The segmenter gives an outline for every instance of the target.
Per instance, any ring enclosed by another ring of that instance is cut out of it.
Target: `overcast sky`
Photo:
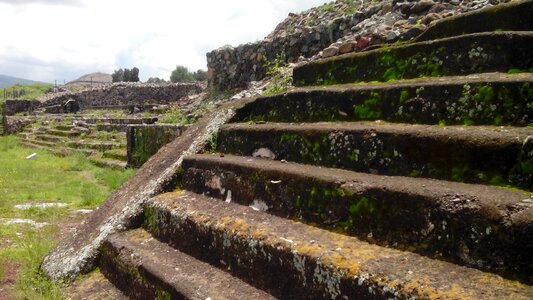
[[[136,67],[140,69],[141,81],[156,76],[167,79],[176,65],[183,65],[192,70],[207,69],[205,53],[227,44],[234,45],[261,40],[269,33],[291,12],[298,12],[322,4],[328,0],[189,0],[185,1],[159,0],[0,0],[0,74],[47,82],[73,80],[87,73],[100,72],[112,73],[115,69]]]

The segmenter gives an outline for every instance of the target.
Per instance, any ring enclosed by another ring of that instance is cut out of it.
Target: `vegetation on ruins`
[[[267,88],[264,93],[265,95],[280,93],[288,90],[292,85],[292,69],[288,68],[288,64],[286,62],[285,55],[286,54],[282,53],[277,55],[275,59],[271,61],[268,61],[264,64],[267,70],[266,75],[272,77]]]

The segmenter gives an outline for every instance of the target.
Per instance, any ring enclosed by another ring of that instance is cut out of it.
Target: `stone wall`
[[[153,155],[159,151],[159,149],[182,134],[186,127],[181,125],[165,125],[130,125],[127,134],[127,146],[128,166],[133,167],[140,167]]]
[[[41,102],[36,100],[6,100],[4,106],[3,111],[6,116],[10,116],[14,115],[18,113],[30,113],[37,109],[41,106]]]
[[[363,51],[369,46],[411,39],[423,32],[429,24],[440,19],[489,6],[509,0],[428,0],[412,1],[396,0],[374,1],[356,1],[339,0],[298,14],[289,14],[288,18],[277,26],[275,30],[263,40],[234,47],[225,46],[207,53],[208,73],[209,86],[222,90],[246,87],[249,82],[263,79],[266,75],[266,62],[273,62],[278,56],[286,63],[302,62],[357,51]]]
[[[5,115],[3,119],[4,132],[2,133],[5,135],[15,134],[21,132],[26,126],[30,124],[34,121],[31,117],[27,116],[9,116]]]
[[[121,106],[125,107],[129,106],[150,104],[155,105],[174,103],[178,102],[186,96],[198,93],[202,91],[204,87],[198,83],[180,83],[164,85],[129,83],[117,83],[93,89],[87,89],[77,93],[61,93],[57,95],[50,95],[45,98],[41,99],[43,107],[54,107],[50,112],[70,112],[71,107],[65,107],[65,103],[71,100],[75,101],[77,106],[80,110],[98,108],[103,108],[108,109],[117,106]]]

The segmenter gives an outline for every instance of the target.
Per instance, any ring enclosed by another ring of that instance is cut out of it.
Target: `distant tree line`
[[[207,72],[201,69],[194,72],[190,72],[187,67],[183,66],[177,66],[172,72],[170,78],[170,82],[174,83],[181,82],[207,81]],[[132,69],[121,69],[115,70],[112,76],[112,82],[139,82],[139,69],[135,67]],[[147,83],[163,84],[169,82],[163,79],[156,77],[150,77],[147,81]]]
[[[113,74],[112,75],[112,82],[138,82],[139,80],[139,70],[137,67],[133,67],[130,71],[130,69],[122,69],[115,70]]]

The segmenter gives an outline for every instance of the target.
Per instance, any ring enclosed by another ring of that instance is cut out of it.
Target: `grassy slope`
[[[38,268],[44,256],[54,245],[61,225],[79,222],[82,216],[74,210],[85,208],[95,208],[115,189],[133,174],[133,170],[120,171],[98,168],[89,163],[85,157],[76,155],[64,158],[54,156],[44,151],[24,148],[18,145],[18,139],[11,137],[0,137],[0,283],[3,274],[7,273],[7,262],[20,266],[14,297],[26,299],[57,299],[61,298],[58,286],[44,278]],[[68,203],[67,207],[55,208],[20,210],[14,209],[14,204],[53,202]],[[5,225],[5,218],[23,218],[52,224],[41,229],[35,229],[28,225]],[[39,156],[34,160],[25,160],[26,156],[35,152]]]
[[[45,84],[38,83],[34,84],[30,84],[16,85],[5,88],[7,95],[6,99],[13,99],[13,90],[15,93],[19,93],[24,90],[23,95],[22,95],[16,99],[32,100],[37,98],[45,94],[49,89],[53,87],[53,84]],[[0,102],[4,102],[4,89],[0,89],[1,93],[0,94]]]

